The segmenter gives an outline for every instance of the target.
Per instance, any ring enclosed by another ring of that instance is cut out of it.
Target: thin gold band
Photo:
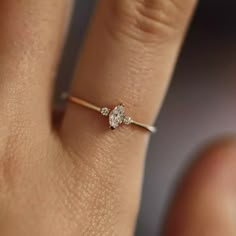
[[[124,111],[124,106],[121,104],[120,104],[113,109],[111,109],[104,107],[102,108],[95,105],[91,103],[80,98],[64,94],[63,97],[69,101],[77,105],[79,105],[90,109],[100,113],[104,116],[109,116],[109,118],[110,128],[114,129],[118,127],[121,123],[124,123],[125,125],[129,125],[131,124],[137,126],[146,130],[152,133],[155,133],[156,131],[156,127],[148,125],[135,121],[129,117],[125,116]],[[117,118],[119,115],[123,117],[119,117]]]
[[[76,97],[70,96],[68,96],[68,101],[69,101],[75,104],[80,105],[93,110],[99,112],[100,112],[101,108],[86,101]]]

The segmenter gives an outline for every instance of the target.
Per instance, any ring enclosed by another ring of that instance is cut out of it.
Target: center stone
[[[109,117],[109,123],[111,128],[114,129],[118,127],[123,121],[125,116],[124,106],[123,105],[119,105],[117,106],[110,112]]]

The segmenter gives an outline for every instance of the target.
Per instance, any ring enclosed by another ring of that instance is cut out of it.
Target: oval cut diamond
[[[111,128],[114,129],[118,127],[123,121],[125,116],[124,106],[123,105],[119,105],[117,106],[110,112],[109,117],[109,123]]]

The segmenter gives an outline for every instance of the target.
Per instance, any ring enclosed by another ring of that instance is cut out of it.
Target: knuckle
[[[170,38],[180,31],[183,24],[183,19],[181,12],[181,6],[174,0],[113,0],[111,1],[107,1],[104,5],[107,9],[104,11],[107,17],[105,17],[105,23],[110,33],[117,38],[121,39],[124,35],[137,41],[146,42],[154,42]]]

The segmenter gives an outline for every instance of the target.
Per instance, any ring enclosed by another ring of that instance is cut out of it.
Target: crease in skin
[[[180,3],[173,0],[134,0],[130,1],[126,0],[121,0],[105,1],[105,0],[101,2],[103,12],[104,24],[109,33],[117,40],[124,40],[127,36],[127,40],[132,39],[139,43],[151,44],[162,43],[174,39],[179,35],[182,34],[185,29],[184,23],[189,16],[190,15],[182,13],[188,11],[188,7],[184,7],[184,3]],[[191,0],[187,5],[193,7],[196,1]]]

